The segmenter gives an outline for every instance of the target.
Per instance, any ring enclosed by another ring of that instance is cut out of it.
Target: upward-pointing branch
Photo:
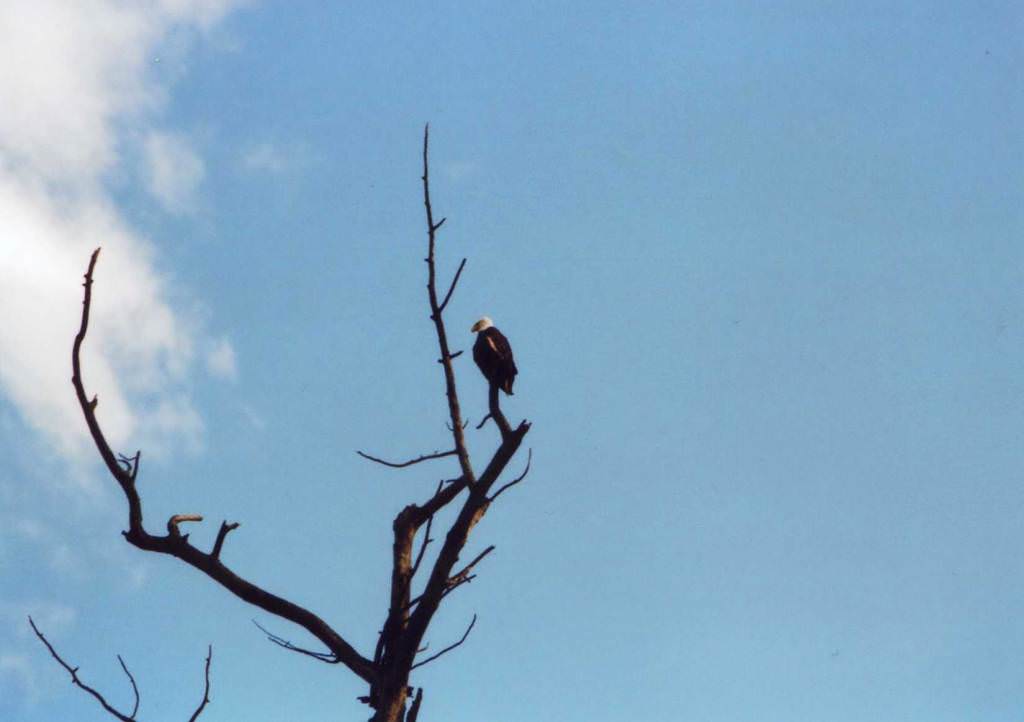
[[[28,619],[31,628],[37,637],[48,650],[51,656],[70,674],[72,683],[93,697],[109,714],[122,722],[135,722],[140,700],[139,692],[135,680],[119,654],[117,658],[123,671],[130,681],[133,690],[134,700],[133,710],[130,714],[126,714],[113,707],[99,691],[83,682],[78,675],[79,667],[73,667],[62,658],[50,642],[38,628],[30,615]],[[189,722],[193,722],[199,717],[209,700],[209,676],[212,647],[208,647],[208,652],[205,665],[205,677],[204,696],[202,701],[191,717]]]
[[[137,462],[129,468],[120,464],[103,433],[96,415],[97,399],[88,399],[82,379],[80,353],[87,332],[91,305],[93,276],[100,249],[95,249],[85,275],[83,306],[80,328],[75,338],[72,351],[73,383],[77,397],[91,435],[102,459],[124,493],[129,509],[128,530],[123,533],[128,542],[141,549],[175,557],[202,572],[241,599],[270,613],[288,620],[303,627],[322,642],[338,660],[367,682],[373,683],[378,678],[378,670],[322,619],[307,609],[271,593],[237,575],[219,559],[224,537],[220,534],[211,554],[201,551],[190,543],[187,534],[179,534],[177,525],[184,521],[199,521],[202,517],[197,514],[175,515],[168,523],[168,534],[163,536],[152,535],[144,529],[141,500],[136,487]],[[222,525],[223,535],[229,531]]]
[[[439,311],[443,312],[449,301],[454,291],[463,270],[468,259],[463,258],[460,264],[449,288],[449,289],[439,307]]]
[[[447,397],[451,422],[450,426],[463,477],[472,485],[475,480],[463,432],[464,426],[461,415],[450,351],[442,315],[443,306],[439,303],[436,287],[435,253],[436,233],[443,222],[435,224],[431,204],[429,182],[429,124],[424,128],[423,153],[423,173],[422,177],[428,234],[428,292],[432,319],[434,323],[440,349],[440,357],[444,370]],[[446,305],[462,270],[461,266],[444,301]]]

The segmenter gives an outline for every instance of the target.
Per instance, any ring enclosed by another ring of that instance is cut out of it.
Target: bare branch
[[[130,471],[121,465],[108,443],[96,417],[96,404],[87,395],[82,378],[80,354],[87,332],[91,306],[93,275],[99,253],[99,248],[92,254],[85,277],[81,323],[72,348],[72,381],[79,404],[96,447],[108,470],[123,491],[128,505],[128,530],[122,533],[128,542],[142,550],[173,556],[202,572],[239,598],[272,614],[302,626],[325,645],[338,660],[367,682],[374,683],[380,674],[372,662],[361,655],[325,621],[310,611],[290,601],[273,594],[237,575],[214,555],[205,553],[188,543],[188,535],[179,534],[177,525],[184,521],[198,521],[199,515],[177,515],[168,520],[168,535],[156,536],[146,532],[143,523],[142,504],[134,482],[138,467],[136,462]]]
[[[462,580],[466,578],[471,570],[485,557],[495,549],[495,545],[491,545],[482,552],[460,571],[449,579],[449,586],[454,586],[460,584]]]
[[[110,705],[98,691],[82,682],[77,675],[78,667],[72,667],[60,657],[54,648],[35,624],[30,615],[28,618],[30,625],[37,636],[49,651],[52,657],[71,675],[72,683],[94,697],[107,712],[123,722],[133,722],[134,712],[131,716],[125,715]],[[136,709],[138,702],[138,695],[136,690]],[[134,689],[134,680],[131,681]]]
[[[530,424],[524,420],[509,435],[505,436],[479,479],[470,485],[465,482],[455,487],[469,486],[470,493],[447,535],[435,562],[424,591],[416,601],[416,608],[410,616],[407,634],[411,644],[418,644],[445,594],[450,590],[449,580],[454,567],[472,529],[487,511],[490,501],[487,496],[492,486],[521,445],[523,439],[530,429]],[[440,496],[452,491],[452,486],[441,491]],[[462,489],[457,487],[455,494]]]
[[[168,531],[172,537],[176,537],[180,535],[180,531],[178,528],[178,523],[189,522],[202,522],[203,518],[202,515],[196,514],[178,514],[172,516],[167,523],[167,527]]]
[[[446,588],[443,591],[441,597],[442,599],[459,587],[470,582],[477,576],[469,573],[477,563],[496,548],[492,545],[483,552],[458,573],[449,578]]]
[[[430,513],[427,517],[426,527],[422,544],[419,552],[411,570],[410,577],[410,582],[417,572],[422,561],[427,545],[431,542],[430,533],[435,512]],[[441,492],[444,484],[444,479],[439,482],[434,498]]]
[[[423,194],[428,234],[428,292],[431,314],[439,344],[440,356],[444,370],[446,389],[454,446],[459,459],[462,475],[471,484],[475,480],[463,432],[461,414],[452,363],[452,356],[448,344],[447,335],[437,295],[435,257],[436,232],[444,222],[434,223],[430,197],[429,176],[429,125],[424,127],[423,150]]]
[[[485,415],[478,425],[475,427],[477,431],[478,430],[482,429],[486,422],[492,418],[492,415],[489,413]]]
[[[456,498],[461,491],[468,485],[465,477],[453,480],[445,481],[442,489],[438,492],[422,506],[418,507],[421,523]]]
[[[460,350],[450,354],[448,357],[449,360],[453,360],[461,355],[465,352],[462,350]],[[436,362],[443,364],[445,359],[439,358]]]
[[[323,662],[331,664],[338,664],[341,660],[337,656],[329,652],[318,652],[300,647],[285,639],[271,632],[258,623],[255,619],[251,621],[267,636],[268,640],[285,649],[309,656]]]
[[[526,477],[530,470],[530,466],[532,459],[532,448],[528,450],[528,458],[526,466],[521,475],[499,488],[489,499],[492,502],[503,492],[507,489],[521,482]]]
[[[456,589],[464,584],[467,584],[476,578],[477,574],[471,574],[461,578],[457,581],[453,583],[444,590],[441,596],[442,600]]]
[[[467,262],[467,258],[463,258],[459,266],[448,291],[438,308],[438,312],[443,312],[449,301],[454,291],[460,276]]]
[[[417,688],[417,692],[406,717],[406,722],[416,722],[423,696],[423,688]]]
[[[130,682],[133,690],[134,698],[134,703],[132,712],[129,716],[133,719],[135,718],[139,706],[140,698],[139,692],[134,678],[128,669],[121,656],[118,653],[117,658],[123,670]]]
[[[85,416],[88,427],[100,454],[109,471],[128,494],[127,488],[132,482],[132,475],[119,465],[99,426],[95,413],[97,398],[90,400],[85,392],[81,377],[80,360],[80,349],[87,333],[91,304],[91,295],[94,271],[101,248],[97,248],[92,254],[84,279],[83,307],[79,331],[74,340],[72,352],[72,363],[73,371],[72,382],[75,389],[77,398]],[[132,499],[129,494],[130,511],[130,521],[141,520],[141,511],[137,505],[131,506]]]
[[[426,461],[436,459],[457,455],[458,451],[454,449],[443,452],[435,452],[431,454],[427,454],[405,462],[390,462],[373,456],[360,451],[355,452],[360,456],[371,461],[393,468],[403,468]]]
[[[219,557],[227,534],[240,526],[240,522],[234,522],[230,523],[223,521],[216,538],[214,546],[211,552],[211,556],[217,560]]]
[[[205,662],[205,674],[204,695],[199,705],[189,720],[189,722],[194,722],[202,713],[209,702],[210,679],[209,675],[212,656],[212,646],[208,645],[208,653]]]
[[[422,661],[412,665],[410,670],[415,669],[428,663],[438,658],[448,652],[456,648],[465,642],[469,634],[474,626],[478,616],[474,614],[473,618],[467,629],[460,640],[447,647],[434,655]]]
[[[500,408],[499,389],[496,384],[492,383],[489,386],[489,415],[495,422],[499,429],[503,439],[507,439],[512,433],[512,428]]]
[[[122,454],[118,454],[118,462],[123,465],[124,469],[130,476],[131,481],[133,485],[137,477],[141,455],[141,450],[139,450],[134,457],[128,457]]]

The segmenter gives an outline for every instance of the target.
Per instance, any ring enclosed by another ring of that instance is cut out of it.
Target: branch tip
[[[219,559],[220,554],[227,534],[240,526],[239,522],[228,523],[225,519],[222,523],[217,535],[214,546],[211,552],[211,556],[215,559]]]
[[[186,522],[203,522],[203,516],[198,514],[178,514],[171,516],[167,523],[168,532],[175,537],[180,536],[180,531],[178,528],[178,524]],[[187,535],[184,536],[187,540]]]
[[[426,454],[405,462],[390,462],[366,453],[360,450],[355,451],[360,456],[374,462],[393,468],[402,468],[426,461],[456,455],[459,453],[455,448],[451,450],[443,452],[436,451],[431,454]]]
[[[250,621],[267,636],[268,640],[281,647],[290,651],[294,651],[299,653],[329,664],[338,664],[341,660],[335,653],[322,652],[318,652],[300,647],[285,639],[269,631],[254,619]]]
[[[456,648],[465,642],[474,626],[477,620],[477,615],[474,613],[473,618],[461,639],[432,656],[420,662],[414,664],[410,667],[410,671],[435,660],[446,653]]]
[[[490,497],[489,501],[493,502],[501,493],[524,480],[530,470],[532,459],[532,447],[528,451],[528,458],[526,466],[521,475],[501,487]],[[524,421],[523,424],[526,424],[527,430],[530,426]],[[522,423],[519,428],[522,428]]]

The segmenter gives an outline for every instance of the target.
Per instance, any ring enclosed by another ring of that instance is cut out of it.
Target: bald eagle
[[[499,388],[509,395],[514,395],[512,390],[514,379],[518,372],[508,340],[493,324],[490,318],[484,316],[472,326],[471,331],[478,334],[473,347],[474,360],[489,383]]]

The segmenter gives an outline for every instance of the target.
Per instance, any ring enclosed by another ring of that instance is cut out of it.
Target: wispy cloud
[[[17,638],[27,638],[32,632],[26,621],[28,616],[32,616],[40,628],[45,630],[48,635],[60,636],[70,630],[77,620],[77,610],[73,607],[63,604],[40,600],[17,601],[0,599],[0,619],[3,625],[2,630],[6,636]]]
[[[110,176],[142,173],[155,197],[173,213],[189,210],[203,176],[203,162],[184,136],[155,126],[168,90],[152,72],[152,59],[170,38],[207,30],[239,2],[232,0],[154,0],[142,3],[99,0],[77,3],[54,0],[0,3],[0,42],[6,61],[0,65],[0,303],[5,319],[0,326],[0,393],[11,401],[23,420],[69,460],[91,452],[68,383],[68,348],[78,323],[82,273],[92,248],[105,247],[96,275],[93,323],[83,359],[87,388],[101,399],[98,412],[113,445],[120,446],[130,436],[156,445],[155,451],[182,443],[194,449],[203,426],[187,392],[196,345],[203,343],[200,323],[169,301],[168,283],[153,245],[126,222],[106,187]],[[144,168],[134,170],[127,160],[141,157]],[[144,397],[148,404],[131,403]]]
[[[204,366],[204,350],[220,343],[206,332],[186,289],[173,289],[156,246],[129,223],[110,190],[113,180],[140,179],[163,208],[178,214],[194,209],[205,166],[190,138],[161,119],[171,78],[182,76],[188,46],[242,2],[238,0],[82,0],[0,1],[0,224],[0,434],[5,440],[8,466],[0,480],[0,690],[6,711],[13,700],[31,701],[48,687],[35,668],[37,651],[25,618],[30,613],[50,637],[58,639],[76,623],[76,609],[45,598],[106,568],[119,569],[125,592],[144,583],[146,568],[127,549],[80,533],[91,524],[110,526],[109,495],[80,462],[95,456],[70,386],[70,344],[79,323],[82,275],[93,248],[105,248],[96,272],[90,334],[82,357],[86,387],[99,397],[98,415],[114,448],[144,448],[148,458],[203,446],[203,422],[191,398],[191,377]],[[118,564],[97,564],[106,555],[117,555]],[[31,566],[32,578],[19,576]]]
[[[229,339],[223,338],[213,344],[207,354],[206,361],[209,372],[214,376],[226,380],[236,381],[238,375],[235,351]]]
[[[158,131],[149,132],[144,145],[145,171],[145,181],[148,190],[168,212],[175,214],[186,214],[196,210],[198,189],[205,176],[205,165],[184,135]]]
[[[443,164],[441,169],[443,174],[451,181],[456,182],[466,179],[476,174],[478,170],[478,164],[474,161],[451,161]]]
[[[267,422],[265,417],[250,405],[242,403],[240,407],[242,414],[252,428],[258,431],[264,431],[267,427]]]
[[[7,652],[2,652],[0,656],[0,681],[9,678],[13,680],[16,686],[20,688],[22,696],[28,703],[33,704],[39,700],[39,692],[34,669],[27,655]]]
[[[263,142],[246,147],[242,152],[241,163],[246,170],[255,171],[264,171],[279,173],[288,169],[292,163],[293,157],[286,153],[282,148],[268,142]]]
[[[11,696],[16,699],[20,696],[23,704],[33,704],[39,701],[41,694],[37,668],[38,658],[30,656],[27,651],[33,645],[30,640],[32,633],[27,621],[29,614],[50,639],[58,638],[68,632],[76,622],[77,612],[74,608],[63,604],[36,600],[32,601],[11,601],[0,598],[0,688],[13,687],[20,694]]]

